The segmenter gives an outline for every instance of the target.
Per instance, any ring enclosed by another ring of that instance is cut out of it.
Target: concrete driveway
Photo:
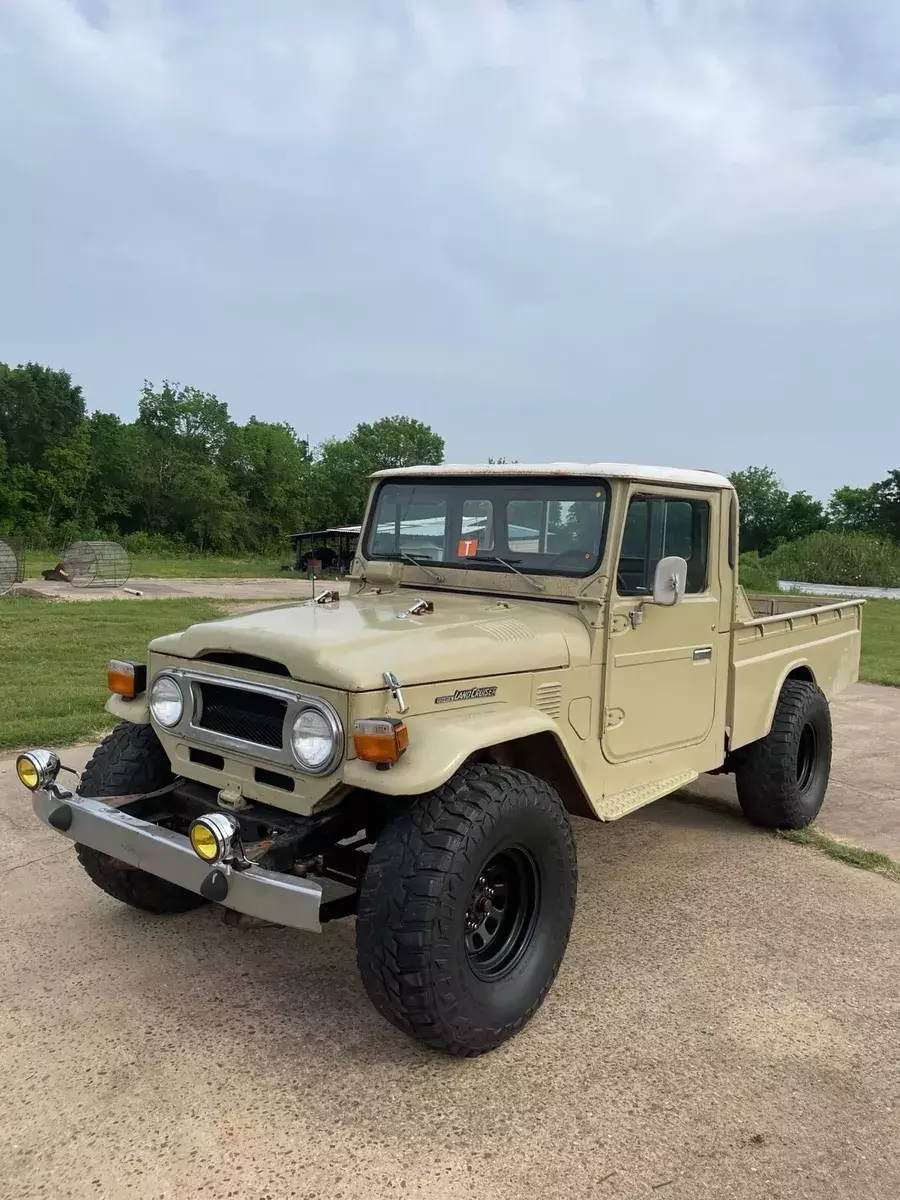
[[[27,580],[13,589],[17,594],[52,600],[71,602],[86,602],[113,599],[129,600],[150,599],[197,598],[253,600],[293,600],[310,598],[312,591],[310,580],[293,572],[282,577],[268,578],[219,577],[197,578],[180,578],[136,577],[129,579],[123,587],[99,587],[77,588],[59,581]],[[326,589],[336,589],[345,595],[349,588],[348,581],[320,580],[316,584],[316,594]]]
[[[577,822],[581,877],[578,912],[564,968],[541,1013],[517,1039],[483,1059],[459,1062],[425,1051],[392,1029],[369,1007],[355,970],[352,921],[330,925],[320,938],[280,929],[232,930],[209,909],[177,918],[147,918],[109,900],[82,875],[69,845],[38,825],[7,759],[0,767],[0,1042],[0,1197],[225,1197],[318,1200],[596,1198],[896,1200],[900,1186],[900,887],[755,830],[726,809],[671,798],[611,826]],[[874,796],[895,795],[873,753],[896,737],[895,694],[865,688],[836,709],[838,796],[855,785]]]

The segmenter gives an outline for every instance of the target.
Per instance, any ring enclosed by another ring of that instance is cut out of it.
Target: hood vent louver
[[[531,629],[522,622],[511,619],[500,619],[498,620],[478,623],[476,627],[482,632],[500,642],[512,642],[530,640],[534,640],[534,635]]]
[[[535,689],[534,698],[534,705],[538,710],[555,719],[560,717],[562,709],[562,684],[558,682],[541,684]]]

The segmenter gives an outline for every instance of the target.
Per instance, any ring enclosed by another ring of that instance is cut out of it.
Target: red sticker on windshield
[[[461,539],[458,544],[458,557],[473,557],[477,555],[478,542],[478,538],[472,539]]]

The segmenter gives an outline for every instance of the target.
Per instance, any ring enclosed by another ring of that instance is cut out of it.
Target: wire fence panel
[[[131,570],[131,557],[120,543],[108,541],[75,541],[69,545],[62,558],[62,566],[69,581],[74,587],[120,587],[128,580]]]
[[[17,537],[2,537],[0,541],[0,596],[11,590],[14,584],[22,582],[24,578],[24,543],[22,539]]]

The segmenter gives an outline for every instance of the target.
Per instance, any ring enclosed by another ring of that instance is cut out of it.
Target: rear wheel
[[[543,1001],[554,980],[567,945],[578,883],[575,849],[568,817],[554,789],[526,772],[489,765],[463,767],[445,786],[413,802],[382,831],[370,858],[360,893],[357,926],[358,965],[368,994],[381,1013],[404,1032],[450,1054],[471,1056],[493,1049],[521,1029]]]
[[[147,793],[166,786],[173,778],[168,758],[151,726],[123,722],[116,726],[97,749],[85,769],[79,788],[80,794],[98,798]],[[75,843],[78,860],[92,881],[110,896],[137,909],[156,914],[185,912],[206,904],[201,896],[109,856],[83,844]]]
[[[790,679],[783,686],[769,733],[741,753],[735,773],[738,797],[744,814],[756,824],[771,828],[800,829],[815,819],[823,803],[830,775],[832,732],[828,702],[818,686],[809,681]]]

